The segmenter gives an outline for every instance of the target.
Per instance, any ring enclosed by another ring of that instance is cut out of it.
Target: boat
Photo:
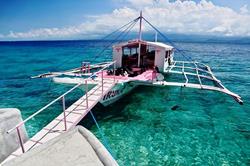
[[[91,110],[98,102],[105,106],[112,104],[123,97],[134,89],[139,86],[148,86],[165,88],[171,86],[221,92],[230,96],[240,104],[244,104],[240,96],[226,88],[219,79],[217,79],[208,65],[196,61],[181,52],[181,50],[169,41],[170,45],[157,41],[157,34],[154,41],[142,40],[142,23],[143,21],[152,27],[155,32],[167,40],[166,36],[162,33],[146,19],[143,17],[141,12],[139,17],[124,25],[115,31],[119,34],[116,41],[112,41],[112,61],[106,61],[99,63],[92,64],[89,62],[82,62],[81,66],[64,71],[44,73],[30,78],[37,79],[51,78],[55,83],[71,84],[75,84],[75,86],[43,107],[15,126],[7,131],[8,135],[16,130],[20,147],[7,158],[4,162],[11,160],[34,148],[41,145],[63,133],[73,128],[89,113],[90,113],[99,130],[100,128]],[[54,119],[28,141],[24,142],[19,129],[28,121],[32,119],[52,105],[60,101],[62,102],[62,108],[63,112]],[[66,95],[78,88],[84,88],[84,94],[75,102],[66,108],[65,101]],[[139,21],[139,29],[138,38],[124,41],[119,38],[122,35],[127,34],[134,26]],[[177,50],[185,59],[176,60],[174,55]],[[126,29],[121,33],[119,30],[123,28]]]
[[[145,86],[153,86],[162,87],[175,86],[189,88],[194,88],[202,90],[217,91],[228,95],[234,98],[239,104],[244,104],[241,98],[238,94],[234,93],[225,87],[220,80],[216,78],[211,69],[207,64],[200,63],[185,55],[176,47],[170,41],[170,45],[157,41],[157,34],[154,41],[142,40],[142,21],[146,22],[156,33],[161,35],[166,40],[166,36],[162,33],[146,19],[143,17],[141,12],[139,17],[131,21],[130,24],[126,24],[130,29],[139,21],[139,27],[138,38],[125,41],[118,42],[112,46],[113,56],[112,54],[113,59],[110,61],[94,64],[84,61],[80,67],[64,71],[47,73],[32,77],[33,78],[52,78],[54,82],[66,84],[84,84],[84,80],[88,77],[92,78],[92,80],[88,81],[88,85],[92,85],[93,88],[97,84],[96,80],[100,80],[104,78],[114,78],[117,84],[106,94],[103,97],[100,103],[105,106],[112,104],[130,92],[138,86],[144,85]],[[187,60],[175,60],[174,55],[175,51],[179,51]],[[98,69],[106,68],[103,70],[98,71]]]

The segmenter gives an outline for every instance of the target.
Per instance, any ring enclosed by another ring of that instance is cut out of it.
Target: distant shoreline
[[[195,35],[175,34],[167,34],[168,39],[172,41],[172,42],[189,43],[207,43],[224,44],[222,43],[231,44],[250,44],[250,37],[235,37],[215,36],[211,36]],[[54,42],[91,42],[89,41],[97,42],[101,41],[104,42],[113,41],[111,40],[91,39],[45,39],[41,40],[9,40],[1,41],[0,39],[0,44],[20,43],[28,43],[30,42],[35,43]],[[144,36],[143,36],[145,40],[154,40],[154,38],[152,35],[144,34]],[[160,35],[158,38],[159,41],[164,42],[164,40],[161,40]]]

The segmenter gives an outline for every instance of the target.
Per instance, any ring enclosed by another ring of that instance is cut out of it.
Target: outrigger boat
[[[192,60],[184,61],[178,61],[174,59],[174,50],[180,51],[174,44],[168,45],[161,42],[142,40],[142,23],[143,19],[147,23],[159,34],[166,39],[166,37],[140,14],[140,16],[129,23],[114,31],[118,33],[121,28],[125,28],[125,32],[118,34],[117,40],[123,33],[127,34],[139,20],[139,35],[138,39],[131,40],[124,42],[120,42],[113,45],[113,61],[94,64],[84,61],[80,67],[65,71],[59,72],[51,72],[32,77],[33,78],[51,78],[58,83],[76,84],[75,86],[43,107],[27,118],[19,123],[14,127],[7,131],[6,133],[17,132],[20,148],[11,154],[4,162],[12,159],[36,147],[41,145],[74,127],[90,112],[94,122],[98,125],[91,111],[92,108],[99,102],[106,106],[116,101],[131,91],[138,86],[144,85],[149,86],[157,86],[161,87],[174,86],[183,87],[222,92],[234,98],[238,103],[243,104],[240,96],[227,89],[213,74],[209,66]],[[61,99],[63,112],[59,115],[29,140],[24,143],[20,133],[20,129],[25,123],[33,118]],[[84,95],[66,109],[65,102],[65,96],[77,88],[84,86],[85,91]],[[91,84],[93,88],[88,90]]]
[[[138,39],[130,40],[125,42],[121,42],[113,45],[113,62],[106,62],[95,64],[91,64],[88,62],[83,62],[81,67],[61,72],[52,72],[39,75],[31,78],[45,78],[52,77],[54,82],[59,83],[76,84],[83,83],[86,77],[90,77],[93,79],[87,83],[94,86],[99,79],[104,78],[114,78],[118,83],[104,96],[100,102],[105,106],[113,103],[125,95],[138,86],[142,85],[163,87],[170,86],[175,86],[222,92],[234,98],[238,103],[243,104],[240,96],[230,91],[222,84],[220,80],[215,77],[210,67],[205,64],[194,61],[189,59],[188,61],[178,61],[174,59],[174,50],[181,51],[172,44],[172,46],[158,41],[150,41],[142,40],[142,22],[143,20],[151,26],[154,30],[165,38],[163,34],[149,22],[140,13],[140,16],[125,26],[128,26],[126,34],[139,20],[139,35]],[[96,73],[96,70],[107,67],[107,68]],[[113,64],[113,68],[110,68],[111,64]]]

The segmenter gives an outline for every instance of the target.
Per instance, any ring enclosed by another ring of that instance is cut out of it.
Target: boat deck
[[[52,139],[71,128],[77,125],[82,119],[103,97],[106,93],[107,93],[115,86],[116,82],[112,79],[105,78],[104,80],[103,78],[103,87],[102,85],[102,81],[98,81],[98,84],[78,100],[74,103],[47,125],[40,131],[29,140],[25,143],[23,145],[23,150],[21,147],[11,154],[5,161],[5,162],[22,154],[24,150],[26,152]]]

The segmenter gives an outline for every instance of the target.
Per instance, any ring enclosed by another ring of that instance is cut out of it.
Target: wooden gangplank
[[[116,82],[112,79],[106,79],[108,78],[101,80],[97,81],[97,85],[87,92],[87,93],[66,109],[58,116],[30,139],[22,145],[24,146],[22,147],[21,147],[11,154],[5,161],[5,162],[22,154],[58,136],[69,129],[77,125],[87,114],[103,97],[106,94],[115,86]],[[65,107],[65,102],[63,105],[64,109]]]

